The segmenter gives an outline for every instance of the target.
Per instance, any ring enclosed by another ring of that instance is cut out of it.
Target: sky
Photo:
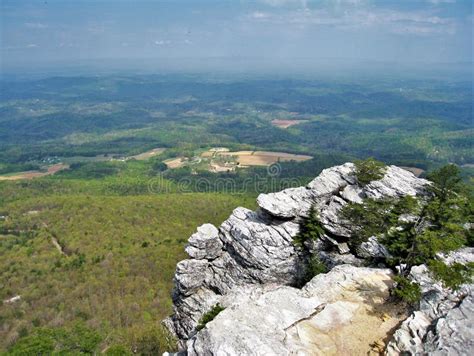
[[[13,68],[87,63],[98,61],[112,64],[120,61],[138,66],[141,62],[172,63],[186,63],[197,68],[218,59],[230,67],[239,63],[282,64],[329,62],[339,63],[366,62],[423,63],[472,62],[472,39],[473,17],[471,0],[323,0],[316,1],[304,0],[177,0],[171,1],[149,0],[1,0],[1,64],[3,72]]]

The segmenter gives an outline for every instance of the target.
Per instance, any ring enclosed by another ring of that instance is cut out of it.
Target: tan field
[[[288,120],[280,119],[276,119],[271,121],[272,125],[273,125],[277,127],[285,129],[291,126],[293,126],[301,123],[308,122],[308,120]]]
[[[180,157],[176,158],[168,159],[162,162],[167,165],[168,168],[173,169],[182,167],[185,163],[184,157]]]
[[[140,154],[128,157],[128,159],[145,160],[162,153],[165,151],[165,148],[156,148],[149,151],[145,152],[144,152]]]
[[[209,150],[202,153],[201,156],[201,157],[206,158],[212,157],[217,154],[224,152],[228,152],[230,151],[228,148],[224,147],[216,147],[209,149]]]
[[[19,172],[19,173],[12,175],[8,175],[0,176],[0,181],[5,180],[11,180],[32,179],[37,177],[41,177],[54,174],[58,172],[59,171],[69,168],[69,165],[61,163],[59,163],[48,167],[47,172],[35,171]]]
[[[201,156],[201,157],[205,158],[209,158],[214,156],[215,152],[207,151],[206,151],[202,153]]]
[[[215,173],[224,172],[231,172],[235,171],[235,166],[224,166],[216,164],[210,164],[209,169],[210,172],[217,172]]]
[[[226,156],[234,156],[241,167],[242,166],[267,166],[280,161],[303,161],[308,160],[312,158],[312,156],[304,155],[299,155],[281,152],[257,151],[238,151],[236,152],[220,152],[219,155]]]

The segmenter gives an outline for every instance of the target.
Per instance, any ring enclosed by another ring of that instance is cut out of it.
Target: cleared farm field
[[[219,155],[224,156],[233,156],[236,160],[240,166],[267,166],[277,162],[286,161],[304,161],[308,160],[312,158],[312,156],[304,155],[300,155],[282,152],[258,151],[239,151],[235,152],[220,152]]]
[[[9,180],[34,179],[33,178],[41,177],[54,174],[62,170],[70,168],[68,164],[59,163],[48,167],[47,171],[44,172],[40,171],[33,171],[19,172],[12,175],[6,175],[0,176],[0,181]]]
[[[165,163],[169,169],[174,169],[179,168],[184,166],[186,161],[185,161],[184,157],[180,157],[176,158],[168,159],[162,162]]]
[[[145,160],[162,153],[165,151],[165,148],[156,148],[133,156],[131,156],[126,159],[128,159]]]

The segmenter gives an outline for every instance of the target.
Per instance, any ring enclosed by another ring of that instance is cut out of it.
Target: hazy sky
[[[3,68],[15,65],[35,65],[51,63],[63,63],[102,59],[169,59],[186,58],[197,61],[212,57],[226,57],[243,60],[249,57],[262,60],[289,61],[300,57],[315,61],[330,58],[346,61],[370,60],[404,62],[449,62],[472,61],[472,29],[473,25],[472,2],[468,0],[400,0],[396,1],[354,0],[235,0],[224,1],[178,0],[172,1],[140,0],[1,0],[1,56]]]

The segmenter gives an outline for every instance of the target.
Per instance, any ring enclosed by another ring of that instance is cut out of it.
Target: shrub
[[[207,312],[202,316],[197,327],[196,328],[197,331],[201,330],[205,327],[207,323],[213,320],[219,313],[225,309],[224,307],[223,307],[218,303],[215,305]]]
[[[381,162],[378,161],[373,158],[369,158],[365,160],[359,160],[355,162],[355,173],[357,180],[360,185],[364,186],[372,181],[382,179],[385,173],[385,165]]]
[[[444,287],[449,288],[453,290],[457,290],[461,285],[465,283],[469,283],[472,279],[474,271],[474,263],[469,263],[466,265],[459,263],[455,263],[448,265],[438,260],[431,260],[428,265],[430,272],[436,280],[439,280],[443,283]]]
[[[453,164],[448,164],[428,174],[427,178],[434,183],[430,188],[435,195],[443,202],[447,200],[451,196],[461,188],[461,183],[460,168]]]
[[[79,253],[70,259],[67,266],[72,269],[76,269],[82,267],[86,262],[86,258],[84,254],[83,253]]]
[[[311,240],[316,240],[324,234],[324,230],[316,214],[313,206],[311,206],[307,217],[305,217],[301,220],[299,228],[299,232],[297,236],[295,236],[294,241],[296,244],[301,245],[306,241]]]
[[[304,273],[304,274],[300,283],[300,286],[304,286],[307,283],[314,277],[319,274],[328,272],[326,265],[322,262],[318,256],[314,255],[309,259],[308,263],[305,268]]]
[[[408,278],[401,276],[394,276],[394,280],[396,283],[396,287],[392,290],[392,294],[397,298],[411,305],[418,303],[421,298],[421,290],[419,285],[415,282],[411,282]]]
[[[152,170],[155,172],[162,172],[166,171],[168,167],[167,166],[166,164],[160,161],[159,161],[152,163]]]

